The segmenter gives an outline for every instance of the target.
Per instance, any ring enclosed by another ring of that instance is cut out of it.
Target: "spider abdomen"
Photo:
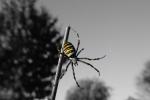
[[[64,45],[64,50],[63,51],[66,56],[70,58],[71,57],[75,57],[75,52],[76,52],[74,47],[72,43],[68,42],[67,41]]]

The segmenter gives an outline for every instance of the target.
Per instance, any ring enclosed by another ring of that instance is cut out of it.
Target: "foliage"
[[[51,82],[55,73],[54,69],[57,63],[58,57],[58,52],[56,46],[56,45],[60,45],[60,44],[62,37],[59,33],[58,30],[55,25],[57,21],[57,19],[48,14],[46,10],[42,7],[41,10],[37,10],[35,6],[36,2],[36,0],[1,0],[0,23],[0,99],[9,100],[9,99],[14,100],[32,100],[35,98],[42,98],[47,96],[50,95],[52,86],[52,82]]]
[[[127,100],[139,100],[133,97],[129,96]]]
[[[81,89],[76,86],[70,89],[67,94],[68,94],[66,98],[66,100],[108,100],[108,99],[110,95],[109,87],[105,86],[104,82],[98,81],[98,79],[92,80],[94,79],[85,79],[87,80],[82,80],[79,82],[81,86],[83,89]]]
[[[146,63],[146,67],[145,68],[142,72],[140,76],[138,78],[137,86],[139,90],[138,94],[139,94],[141,100],[150,100],[150,94],[149,96],[150,92],[150,61]]]

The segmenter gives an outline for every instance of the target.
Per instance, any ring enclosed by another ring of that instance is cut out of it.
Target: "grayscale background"
[[[125,100],[128,96],[136,94],[136,79],[139,74],[143,68],[144,63],[150,59],[150,44],[149,46],[150,40],[150,1],[146,0],[42,0],[38,3],[41,5],[45,5],[48,10],[54,17],[58,17],[58,25],[61,29],[63,35],[65,28],[69,25],[79,32],[80,37],[81,41],[81,47],[85,48],[85,51],[79,56],[94,57],[100,57],[106,54],[107,56],[106,58],[99,61],[92,62],[93,65],[101,71],[101,76],[99,79],[104,81],[107,85],[113,88],[111,98],[111,100]],[[72,72],[70,68],[59,84],[57,96],[56,100],[65,100],[66,92],[70,87],[75,85],[73,77]],[[78,80],[86,78],[98,77],[97,72],[89,67],[80,63],[76,69],[75,67],[76,75]]]

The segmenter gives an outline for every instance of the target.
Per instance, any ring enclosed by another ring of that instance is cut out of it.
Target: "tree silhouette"
[[[44,8],[37,10],[35,6],[36,4],[36,0],[1,0],[0,21],[0,100],[32,100],[36,98],[43,98],[51,94],[52,84],[53,77],[56,71],[54,70],[58,60],[58,53],[56,45],[60,45],[61,39],[62,41],[62,36],[60,35],[58,30],[55,25],[57,21],[57,18],[54,18],[50,15],[47,12]]]
[[[130,96],[126,99],[129,100],[140,100],[136,98],[135,98],[131,96]]]
[[[150,92],[150,61],[146,63],[146,66],[144,70],[143,70],[141,74],[138,78],[137,86],[139,90],[138,93],[140,97],[141,100],[150,100],[150,94],[149,96]]]
[[[106,86],[105,85],[103,82],[99,81],[96,81],[99,79],[92,80],[94,79],[85,79],[87,80],[82,80],[81,79],[80,84],[83,89],[81,89],[77,87],[76,86],[70,89],[67,94],[68,94],[66,98],[66,100],[108,100],[108,99],[110,95],[110,88]]]

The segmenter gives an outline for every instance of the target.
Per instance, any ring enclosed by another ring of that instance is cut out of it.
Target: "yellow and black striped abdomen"
[[[69,57],[74,57],[75,55],[75,49],[73,45],[71,44],[73,43],[67,42],[64,44],[64,53],[67,57],[71,58]]]

